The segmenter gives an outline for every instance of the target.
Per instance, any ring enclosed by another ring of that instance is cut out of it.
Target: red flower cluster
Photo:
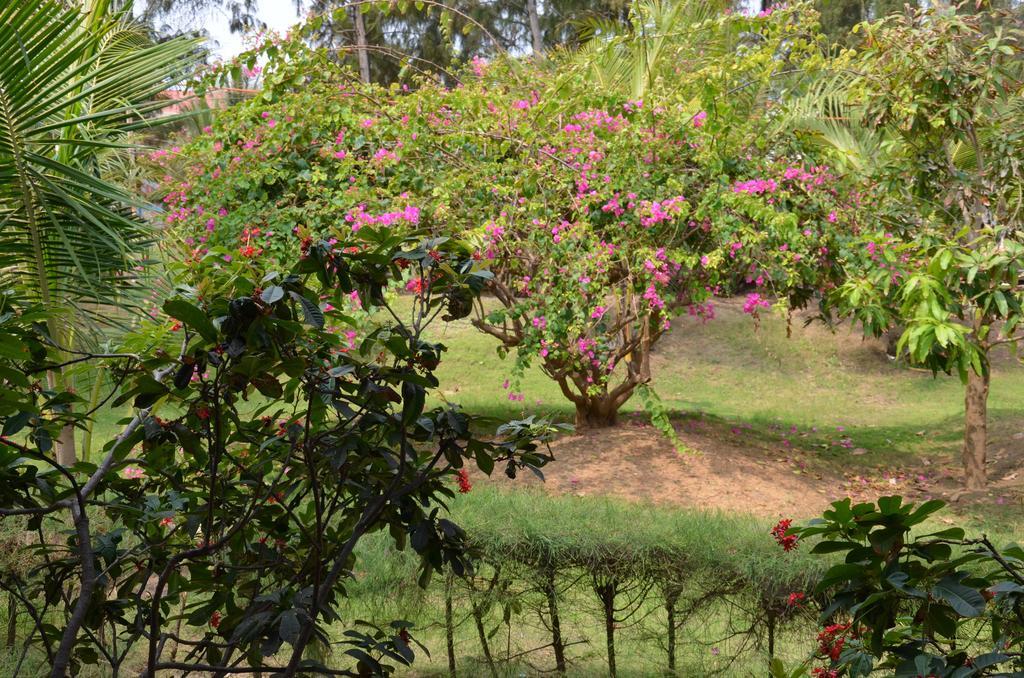
[[[825,668],[820,667],[812,669],[811,675],[815,678],[839,678],[839,672],[836,670]]]
[[[221,622],[221,615],[218,611],[214,611],[211,616],[210,620],[210,624],[214,629],[218,628]]]
[[[777,525],[773,527],[770,533],[779,545],[783,547],[784,551],[791,551],[797,547],[799,538],[797,535],[787,534],[790,528],[792,521],[791,519],[784,519],[779,521]]]
[[[845,642],[844,634],[850,629],[850,624],[833,624],[825,627],[823,631],[818,635],[819,651],[823,655],[827,656],[834,661],[838,660]]]
[[[457,473],[457,481],[460,493],[467,493],[473,488],[469,479],[468,472],[464,469],[459,469]]]
[[[806,599],[806,595],[802,592],[794,592],[789,594],[788,601],[788,607],[800,607]]]

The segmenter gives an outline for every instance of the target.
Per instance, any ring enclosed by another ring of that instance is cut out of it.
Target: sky
[[[204,16],[178,28],[191,29],[206,29],[211,41],[208,46],[214,58],[227,60],[245,50],[246,46],[243,35],[230,33],[229,28],[230,13],[225,10],[212,9]],[[259,0],[256,16],[265,23],[269,29],[283,33],[300,19],[296,12],[293,0]]]

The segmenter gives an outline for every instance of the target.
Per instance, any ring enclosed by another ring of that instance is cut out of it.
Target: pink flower
[[[756,314],[759,308],[769,308],[770,304],[767,300],[763,299],[759,293],[752,293],[747,295],[743,308],[743,312],[750,314]]]
[[[653,284],[650,284],[643,294],[643,298],[648,301],[651,308],[658,309],[664,309],[665,304],[658,294]]]
[[[142,469],[134,467],[126,467],[122,472],[122,476],[127,479],[140,479],[145,477],[145,473]]]
[[[693,116],[692,120],[694,128],[698,128],[702,127],[707,117],[706,111],[701,111]]]
[[[838,219],[836,213],[833,209],[828,215],[827,220],[831,223],[836,223]]]
[[[753,195],[759,195],[765,193],[771,193],[778,189],[778,185],[773,179],[754,179],[742,182],[736,182],[733,187],[733,191],[737,193],[747,193]]]
[[[471,61],[474,74],[478,77],[483,77],[486,73],[487,61],[478,56],[474,56]]]
[[[591,319],[601,319],[608,309],[603,306],[596,306],[590,315]]]

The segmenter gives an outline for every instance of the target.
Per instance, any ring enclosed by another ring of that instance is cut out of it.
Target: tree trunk
[[[538,56],[543,53],[543,39],[540,26],[539,17],[536,0],[526,0],[526,5],[532,41],[533,55]]]
[[[13,592],[8,592],[8,623],[6,639],[6,648],[14,648],[17,638],[17,616],[18,612],[17,605],[17,600]]]
[[[498,678],[498,674],[489,646],[487,635],[483,621],[483,613],[476,601],[472,597],[470,593],[470,599],[472,607],[472,613],[483,653],[492,678]]]
[[[613,678],[617,675],[615,649],[615,602],[617,591],[617,582],[613,580],[606,580],[600,583],[595,583],[595,590],[601,600],[603,608],[605,625],[607,656],[609,675]]]
[[[62,428],[59,438],[55,441],[55,445],[58,463],[65,466],[71,466],[75,464],[77,460],[75,436],[75,428],[71,425],[67,425]]]
[[[452,601],[453,575],[448,574],[446,578],[445,591],[445,620],[446,646],[450,678],[456,678],[456,663],[454,645],[453,599]]]
[[[57,462],[64,466],[70,466],[75,464],[77,459],[75,440],[75,428],[71,424],[63,427],[59,436],[54,442],[54,449]],[[66,388],[64,377],[59,370],[49,370],[47,374],[47,386],[54,391],[59,391]]]
[[[965,429],[962,456],[965,475],[965,484],[968,490],[983,489],[986,485],[987,409],[987,401],[989,390],[990,374],[987,370],[981,375],[976,374],[973,370],[969,370],[965,396]]]
[[[606,399],[591,401],[576,404],[575,426],[578,430],[614,427],[617,422],[617,410],[610,407]]]
[[[676,637],[676,607],[681,591],[674,587],[665,590],[665,607],[667,619],[667,637],[668,675],[672,676],[676,676],[676,648],[677,644]]]
[[[564,675],[567,669],[564,650],[564,642],[562,637],[560,617],[557,602],[557,594],[554,567],[545,568],[545,582],[544,586],[547,599],[551,622],[552,640],[552,645],[555,657],[557,674]]]
[[[367,49],[366,48],[367,43],[365,21],[359,5],[352,7],[354,25],[356,37],[356,48],[361,82],[366,83],[370,83],[370,69]]]

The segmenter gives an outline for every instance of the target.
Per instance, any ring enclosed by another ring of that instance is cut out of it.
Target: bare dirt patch
[[[809,518],[818,515],[832,502],[849,496],[855,501],[872,501],[882,495],[897,494],[914,501],[940,498],[960,504],[1017,503],[1022,479],[999,468],[1002,455],[996,454],[992,486],[988,492],[966,497],[959,487],[960,470],[955,458],[930,458],[905,468],[889,466],[868,467],[843,464],[842,459],[820,457],[811,447],[782,446],[779,440],[747,428],[742,431],[723,422],[700,418],[677,421],[678,436],[693,453],[680,453],[661,433],[639,418],[629,418],[617,427],[564,436],[551,445],[556,460],[544,469],[545,483],[528,472],[511,481],[498,472],[490,480],[474,476],[474,482],[494,482],[506,487],[542,485],[549,493],[583,496],[606,496],[661,505],[746,513],[773,519],[781,517]],[[857,455],[864,451],[856,448],[841,452],[847,455]]]
[[[743,512],[768,517],[794,516],[807,517],[819,514],[830,502],[849,494],[869,496],[875,484],[860,489],[851,485],[846,478],[834,476],[799,451],[779,451],[769,444],[759,444],[748,440],[733,442],[729,431],[722,431],[714,424],[698,420],[684,422],[678,427],[679,437],[693,453],[681,453],[656,429],[639,420],[629,420],[614,428],[591,431],[563,437],[552,445],[556,461],[544,469],[544,487],[554,494],[609,495],[629,500],[703,509]],[[494,481],[505,485],[540,484],[532,474],[527,473],[512,481],[495,473]]]

